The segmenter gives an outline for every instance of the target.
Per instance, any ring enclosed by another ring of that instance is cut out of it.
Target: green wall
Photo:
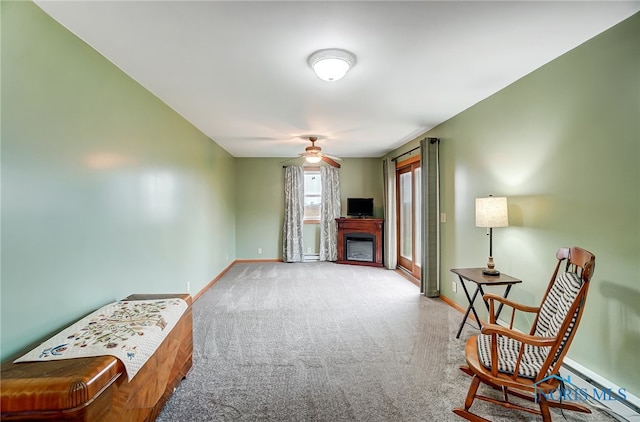
[[[290,161],[290,158],[236,158],[236,178],[237,188],[236,217],[237,257],[244,259],[282,259],[282,232],[284,209],[283,163]],[[377,215],[382,216],[382,172],[381,161],[376,158],[346,158],[341,162],[340,175],[342,212],[346,215],[346,198],[352,196],[373,197]],[[306,225],[304,232],[305,252],[308,247],[317,248],[319,243],[318,225]],[[262,248],[262,254],[258,254],[258,248]]]
[[[1,353],[3,359],[34,342],[40,340],[100,306],[133,293],[184,292],[189,281],[192,294],[200,290],[235,259],[235,186],[233,157],[30,2],[2,2],[1,161],[2,182]]]
[[[538,304],[552,272],[557,247],[578,245],[596,254],[596,268],[582,322],[568,356],[572,359],[640,397],[640,23],[638,14],[543,67],[430,131],[425,135],[441,138],[441,210],[447,214],[447,222],[442,225],[441,292],[466,308],[463,290],[452,293],[451,282],[456,280],[449,268],[484,266],[488,253],[488,241],[484,229],[475,227],[474,198],[491,194],[509,197],[510,227],[494,229],[494,255],[497,267],[506,273],[523,279],[523,283],[512,290],[510,298],[530,304]],[[415,140],[389,155],[404,151],[416,144]],[[524,330],[526,320],[520,319],[517,326]]]
[[[378,158],[366,158],[362,159],[345,159],[341,164],[340,175],[342,207],[342,215],[346,217],[347,197],[372,197],[374,200],[374,213],[376,218],[382,218],[384,205],[383,194],[383,174],[382,161]]]
[[[237,257],[243,259],[277,259],[282,257],[282,236],[284,195],[283,186],[283,162],[287,158],[236,158],[236,166],[235,171],[237,191],[236,198],[236,221]],[[262,248],[262,254],[258,254],[257,248]]]

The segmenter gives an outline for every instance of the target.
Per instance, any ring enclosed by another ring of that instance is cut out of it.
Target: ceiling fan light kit
[[[309,163],[314,164],[318,163],[323,159],[319,156],[308,156],[304,159]]]
[[[344,77],[348,70],[355,65],[356,61],[355,55],[345,50],[339,49],[324,49],[315,52],[309,56],[308,63],[320,79],[331,82],[336,81]]]
[[[306,147],[304,153],[298,154],[302,157],[304,157],[305,161],[312,164],[316,164],[323,161],[332,166],[340,169],[340,164],[336,162],[336,160],[341,161],[341,158],[327,155],[321,152],[321,148],[315,145],[318,138],[314,136],[307,137],[311,143],[311,146]]]

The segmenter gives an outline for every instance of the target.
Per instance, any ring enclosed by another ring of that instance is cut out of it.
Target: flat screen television
[[[374,207],[373,198],[347,198],[347,215],[354,217],[373,217],[374,213]]]

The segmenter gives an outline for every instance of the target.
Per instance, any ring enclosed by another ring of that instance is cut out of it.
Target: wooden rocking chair
[[[561,385],[563,380],[559,372],[563,359],[567,352],[580,322],[590,281],[595,267],[595,256],[584,249],[574,247],[559,249],[556,254],[558,262],[540,307],[523,306],[495,294],[484,294],[490,306],[490,324],[484,326],[479,335],[470,337],[466,344],[465,351],[467,364],[459,369],[473,377],[463,408],[456,408],[452,412],[470,421],[490,421],[468,411],[476,398],[488,402],[542,416],[544,422],[551,422],[549,407],[553,407],[587,413],[592,413],[588,408],[575,402],[548,399]],[[535,313],[535,318],[529,334],[513,330],[513,322],[516,311]],[[509,328],[496,324],[494,306],[495,301],[513,308]],[[481,382],[502,392],[502,400],[477,394],[478,387]],[[539,408],[523,406],[509,401],[509,395],[537,403]],[[564,272],[559,272],[562,262],[566,261]]]

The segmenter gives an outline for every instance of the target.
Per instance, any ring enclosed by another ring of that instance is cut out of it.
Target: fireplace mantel
[[[362,265],[381,267],[383,266],[382,258],[383,254],[383,227],[384,219],[372,218],[336,218],[338,232],[337,247],[337,263],[345,264]],[[374,238],[373,242],[374,248],[372,261],[364,261],[348,259],[345,245],[345,241],[349,234],[352,234],[359,238],[362,235],[368,235]]]

